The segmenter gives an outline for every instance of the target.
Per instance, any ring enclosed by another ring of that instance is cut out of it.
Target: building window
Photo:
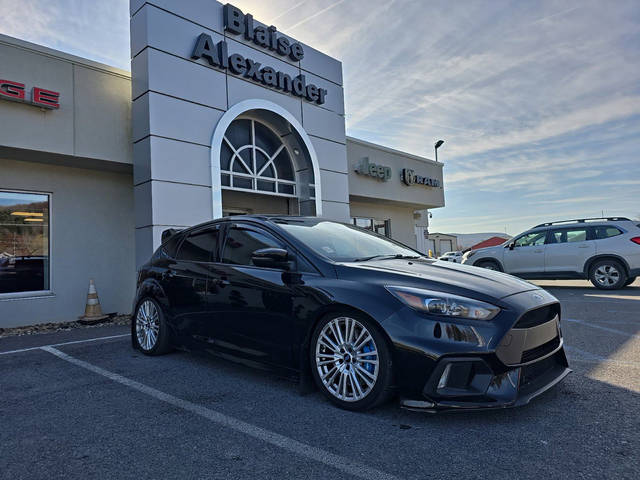
[[[27,292],[45,291],[50,289],[49,280],[49,222],[50,200],[47,194],[0,191],[0,294]]]
[[[278,135],[265,125],[252,119],[236,119],[229,126],[223,139],[220,162],[221,168],[221,184],[223,188],[238,190],[249,190],[261,193],[292,197],[297,197],[297,189],[294,166],[288,150]]]
[[[377,220],[372,218],[352,217],[351,219],[351,223],[356,226],[366,229],[391,238],[390,220]]]

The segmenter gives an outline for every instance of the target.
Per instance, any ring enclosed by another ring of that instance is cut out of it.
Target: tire
[[[316,384],[322,393],[333,403],[344,410],[363,411],[382,404],[390,399],[393,373],[390,349],[386,339],[379,331],[371,320],[362,315],[346,312],[342,314],[333,313],[319,321],[312,334],[309,351],[311,371]]]
[[[623,288],[625,285],[628,277],[622,264],[616,260],[610,259],[605,259],[594,262],[589,269],[589,279],[596,288],[606,290],[611,290]]]
[[[145,297],[139,302],[132,320],[132,338],[134,347],[140,350],[144,354],[153,356],[167,353],[171,350],[169,329],[163,312],[160,306],[156,300],[150,297]]]
[[[500,266],[496,261],[490,260],[483,260],[474,265],[476,266],[490,270],[498,271],[502,271],[501,267]]]
[[[629,286],[639,277],[629,277],[625,283],[624,286]]]

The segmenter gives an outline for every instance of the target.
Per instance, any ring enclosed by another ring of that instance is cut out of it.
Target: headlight
[[[418,288],[393,286],[386,286],[387,290],[402,302],[418,311],[435,315],[480,320],[491,320],[499,313],[500,308],[491,304],[477,300],[441,292],[420,289]]]

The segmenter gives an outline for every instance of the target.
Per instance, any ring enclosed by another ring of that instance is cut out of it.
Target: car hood
[[[386,259],[384,260],[342,264],[353,268],[397,275],[401,276],[404,284],[411,282],[412,286],[420,288],[437,288],[442,291],[465,290],[469,292],[500,299],[522,292],[541,289],[535,285],[510,275],[504,273],[456,263],[424,259],[416,260]]]
[[[475,255],[482,253],[486,254],[487,253],[497,253],[501,252],[504,248],[504,246],[500,245],[496,246],[485,247],[481,248],[472,250],[474,252],[476,252]]]

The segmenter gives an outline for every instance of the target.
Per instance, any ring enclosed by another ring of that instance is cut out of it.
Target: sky
[[[234,0],[233,4],[283,32],[343,61],[347,135],[433,159],[433,142],[444,139],[438,158],[444,163],[445,208],[433,209],[430,231],[465,233],[493,231],[515,234],[540,222],[605,215],[640,218],[640,4],[637,0],[485,1],[371,0]],[[0,0],[0,32],[129,70],[128,0]]]

